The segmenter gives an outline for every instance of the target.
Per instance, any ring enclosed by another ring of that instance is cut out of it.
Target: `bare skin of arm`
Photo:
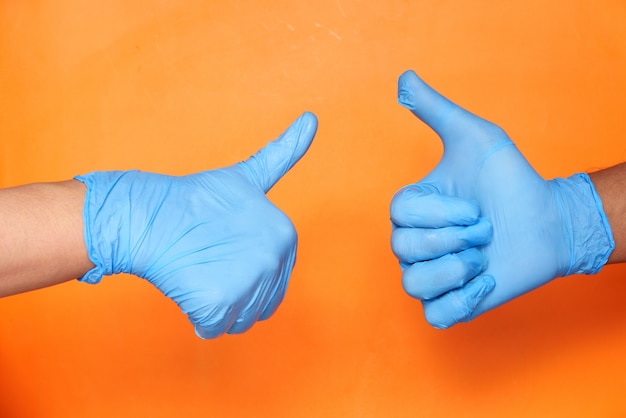
[[[32,184],[4,189],[0,189],[0,296],[7,296],[53,285],[81,277],[94,266],[88,257],[84,239],[83,210],[86,188],[81,182],[73,180],[58,182]]]
[[[591,174],[588,174],[601,198],[604,210],[608,218],[612,230],[615,243],[615,249],[609,258],[608,263],[621,263],[626,261],[626,162]]]

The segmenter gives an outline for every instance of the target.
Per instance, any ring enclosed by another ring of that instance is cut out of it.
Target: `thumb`
[[[252,179],[267,193],[273,186],[305,153],[308,149],[315,135],[318,123],[315,115],[309,112],[305,112],[297,119],[275,140],[269,143],[246,161],[244,163],[249,169]]]
[[[400,76],[398,82],[398,100],[400,104],[409,110],[438,134],[442,140],[445,146],[447,142],[458,141],[463,138],[474,137],[481,134],[491,124],[457,105],[436,91],[428,85],[412,71],[408,70]]]

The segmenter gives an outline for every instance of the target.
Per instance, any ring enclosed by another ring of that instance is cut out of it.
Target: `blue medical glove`
[[[414,72],[408,71],[399,78],[399,102],[438,134],[444,144],[444,153],[438,165],[420,182],[403,188],[396,193],[391,202],[392,249],[400,261],[403,272],[403,285],[407,293],[422,301],[427,322],[438,328],[446,328],[458,322],[470,320],[474,317],[561,276],[597,273],[606,262],[614,247],[612,234],[599,197],[587,175],[583,174],[546,181],[537,174],[501,128],[472,114],[449,101],[427,85]]]
[[[267,145],[246,161],[224,168],[179,177],[134,171],[122,172],[97,172],[75,177],[86,184],[87,191],[84,210],[85,236],[89,256],[95,267],[80,280],[91,283],[98,283],[105,274],[128,273],[146,279],[177,304],[188,317],[200,338],[213,338],[225,333],[240,333],[246,331],[257,321],[270,317],[283,300],[296,255],[297,235],[291,220],[266,198],[266,193],[306,152],[316,132],[317,120],[313,114],[305,113],[290,126],[279,138]]]

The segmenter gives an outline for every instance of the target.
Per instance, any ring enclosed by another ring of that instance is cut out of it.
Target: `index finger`
[[[438,228],[452,226],[466,226],[476,224],[480,217],[480,209],[477,202],[473,200],[439,194],[433,186],[416,184],[402,188],[393,196],[390,209],[391,220],[394,225],[401,227],[432,228]]]

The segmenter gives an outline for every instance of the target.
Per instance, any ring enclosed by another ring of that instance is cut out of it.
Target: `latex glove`
[[[246,161],[224,168],[178,177],[136,171],[98,172],[76,177],[88,186],[84,210],[85,236],[89,257],[96,266],[80,280],[92,283],[98,283],[104,274],[129,273],[146,279],[177,304],[195,327],[197,335],[203,338],[212,338],[224,333],[240,333],[247,330],[257,321],[270,317],[283,300],[296,255],[297,235],[291,220],[267,199],[265,194],[306,152],[316,132],[317,120],[313,114],[305,113],[280,136]]]
[[[423,301],[424,312],[428,323],[438,328],[445,328],[461,321],[467,321],[557,277],[580,273],[594,274],[605,264],[614,247],[611,231],[598,195],[586,174],[546,181],[537,174],[501,128],[472,114],[449,101],[424,83],[414,72],[408,71],[400,77],[398,85],[399,102],[434,130],[444,143],[444,153],[438,165],[421,181],[398,191],[391,202],[392,249],[400,261],[403,272],[403,286],[408,294]]]

